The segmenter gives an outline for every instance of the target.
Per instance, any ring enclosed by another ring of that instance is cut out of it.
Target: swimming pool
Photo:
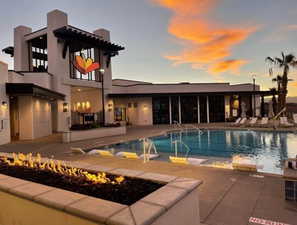
[[[175,153],[175,141],[177,141],[178,156],[183,157],[187,156],[192,157],[216,157],[229,158],[237,154],[242,154],[251,157],[257,164],[263,166],[258,171],[278,174],[282,174],[282,168],[284,160],[297,155],[297,135],[291,132],[265,131],[239,130],[204,130],[202,133],[195,130],[190,131],[176,132],[171,132],[164,135],[150,138],[154,143],[159,153],[174,155]],[[113,148],[117,151],[129,151],[141,154],[143,150],[143,145],[141,140],[136,140],[127,142],[105,146],[103,147],[107,149]]]

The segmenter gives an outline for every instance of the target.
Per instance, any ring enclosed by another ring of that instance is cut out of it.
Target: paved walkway
[[[100,145],[118,142],[121,140],[130,140],[147,136],[153,136],[159,134],[170,128],[167,126],[155,126],[153,127],[141,127],[128,129],[128,134],[121,136],[117,136],[66,144],[61,143],[61,135],[55,135],[35,141],[17,142],[8,145],[0,146],[0,151],[9,152],[39,152],[46,156],[52,156],[56,158],[63,159],[84,161],[90,163],[109,167],[134,169],[167,174],[177,176],[189,177],[202,180],[204,182],[200,189],[200,205],[201,221],[207,225],[243,225],[262,224],[260,223],[249,223],[249,218],[254,217],[283,223],[293,225],[297,225],[297,204],[288,202],[284,200],[283,180],[279,176],[253,176],[254,174],[230,170],[172,164],[167,162],[153,161],[145,164],[140,160],[121,159],[114,157],[107,158],[95,156],[75,156],[70,154],[70,146],[89,148]],[[220,123],[214,127],[222,126]]]

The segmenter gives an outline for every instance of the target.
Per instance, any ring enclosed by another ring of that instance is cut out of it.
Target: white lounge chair
[[[240,117],[238,118],[237,118],[235,122],[230,125],[234,126],[238,126],[242,118]]]
[[[293,126],[294,124],[288,122],[287,117],[280,117],[280,125],[284,126],[289,127]]]
[[[295,112],[293,115],[293,120],[294,124],[297,124],[297,114]]]
[[[254,126],[256,123],[258,118],[256,117],[252,117],[248,123],[247,125],[250,126]]]
[[[247,119],[245,116],[244,119],[243,117],[239,123],[240,125],[244,125],[246,123]]]
[[[139,156],[138,157],[137,153],[131,152],[120,152],[116,153],[116,156],[129,159],[142,159],[144,158],[144,154],[142,154]],[[158,158],[161,155],[154,153],[150,153],[146,155],[147,159],[151,160],[152,159]]]
[[[86,154],[86,152],[85,152],[80,148],[72,147],[70,148],[72,153],[75,154]]]
[[[204,162],[208,160],[208,159],[192,158],[185,157],[169,156],[169,158],[170,162],[180,164],[186,164],[195,165],[199,165]]]
[[[268,119],[269,121],[268,117],[263,117],[260,122],[260,126],[264,126],[268,125]]]
[[[90,151],[86,154],[91,155],[109,156],[108,157],[114,156],[113,151],[114,150],[106,150],[94,149]]]

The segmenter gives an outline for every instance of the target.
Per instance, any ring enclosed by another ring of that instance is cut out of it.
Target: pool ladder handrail
[[[203,132],[201,129],[191,124],[189,124],[185,126],[185,128],[188,132],[189,128],[197,130],[199,133],[200,134],[204,133]]]
[[[150,161],[150,157],[149,157],[151,153],[151,149],[153,148],[154,154],[158,154],[156,147],[154,143],[151,139],[147,138],[143,138],[141,139],[143,142],[143,159],[145,164],[146,162]],[[147,144],[149,145],[146,145]]]
[[[191,150],[188,145],[183,142],[184,141],[178,140],[174,140],[176,141],[172,141],[172,144],[176,145],[175,146],[175,155],[177,158],[177,151],[178,153],[177,148],[177,143],[180,143],[181,145],[185,146],[185,147],[187,150],[185,156],[187,158],[189,153]]]

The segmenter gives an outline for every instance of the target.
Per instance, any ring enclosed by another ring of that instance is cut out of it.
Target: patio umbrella
[[[247,110],[245,102],[242,102],[241,105],[241,117],[244,118],[246,117],[246,112]]]
[[[274,117],[273,102],[272,100],[269,101],[268,114],[269,119],[270,118]]]

